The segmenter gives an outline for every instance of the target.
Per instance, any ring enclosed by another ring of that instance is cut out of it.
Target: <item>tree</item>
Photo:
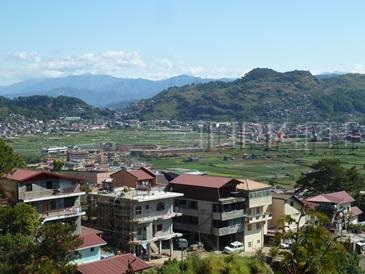
[[[63,166],[64,166],[64,165],[63,161],[59,160],[56,160],[56,158],[53,162],[53,171],[61,171]]]
[[[360,174],[358,170],[354,167],[347,169],[342,166],[340,161],[336,159],[323,159],[313,165],[310,167],[314,170],[301,176],[297,182],[297,186],[303,188],[312,190],[316,194],[330,192],[342,191],[343,190],[348,191],[354,194],[359,192],[363,182],[363,178]]]
[[[270,253],[279,258],[271,266],[277,271],[287,274],[295,274],[306,273],[310,274],[323,273],[333,274],[338,273],[343,273],[344,266],[348,269],[357,270],[358,263],[353,258],[350,252],[347,250],[346,239],[341,236],[333,236],[325,227],[325,223],[329,220],[326,218],[322,218],[322,215],[318,215],[313,212],[307,212],[303,211],[298,220],[291,219],[286,221],[292,222],[296,222],[296,227],[299,227],[300,220],[307,214],[311,216],[313,223],[305,225],[294,231],[288,227],[282,227],[283,231],[277,235],[282,240],[291,241],[292,245],[291,250],[274,250]],[[362,272],[347,272],[356,274]]]
[[[1,177],[6,174],[7,174],[13,170],[17,167],[23,167],[25,164],[24,160],[18,155],[14,153],[14,152],[13,148],[8,145],[2,140],[0,140],[0,177]]]
[[[23,203],[17,203],[14,207],[6,206],[0,206],[0,273],[52,273],[56,274],[60,273],[74,273],[74,266],[66,264],[76,256],[75,250],[81,242],[78,236],[73,234],[74,226],[67,224],[46,224],[42,226],[39,219],[39,215],[34,207]]]

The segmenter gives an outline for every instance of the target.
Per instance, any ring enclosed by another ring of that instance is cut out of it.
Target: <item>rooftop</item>
[[[351,214],[353,217],[361,215],[363,213],[361,209],[360,210],[357,206],[353,206],[352,208],[351,206]]]
[[[151,268],[147,263],[142,260],[131,254],[126,254],[124,255],[120,255],[94,262],[77,265],[77,270],[83,274],[123,274],[132,273]]]
[[[137,178],[137,180],[151,180],[155,178],[152,175],[141,169],[138,170],[128,170],[127,172],[131,174]]]
[[[307,202],[318,203],[330,203],[341,204],[350,203],[356,201],[345,191],[339,191],[341,192],[337,192],[331,193],[318,195],[313,197],[310,197],[306,199]]]
[[[214,188],[220,188],[232,181],[238,181],[232,178],[224,177],[212,176],[202,175],[182,174],[177,177],[170,182],[170,184],[181,185],[195,186],[199,187]]]
[[[42,176],[48,177],[52,177],[62,179],[76,180],[79,181],[79,179],[67,176],[54,173],[50,173],[43,171],[39,171],[35,170],[18,168],[12,172],[4,176],[5,179],[21,182],[25,182],[38,178]]]
[[[245,179],[243,180],[239,180],[240,182],[241,183],[237,185],[237,189],[242,190],[249,191],[253,191],[270,188],[272,187],[270,185],[259,182],[249,179]]]

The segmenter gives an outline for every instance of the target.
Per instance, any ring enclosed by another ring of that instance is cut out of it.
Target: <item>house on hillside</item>
[[[339,233],[346,228],[349,223],[354,224],[358,224],[358,216],[363,212],[356,206],[352,206],[355,201],[351,195],[344,191],[338,192],[323,194],[312,197],[306,198],[305,201],[311,204],[315,209],[324,213],[330,218],[331,224],[330,229],[337,233]]]

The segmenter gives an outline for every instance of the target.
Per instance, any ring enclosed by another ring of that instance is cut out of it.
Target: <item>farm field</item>
[[[361,173],[365,175],[365,143],[359,143],[352,145],[339,144],[330,146],[326,143],[306,143],[299,141],[295,142],[287,141],[281,144],[273,144],[270,149],[262,145],[254,146],[247,145],[242,148],[228,149],[182,155],[173,157],[158,157],[138,158],[156,169],[179,172],[195,170],[212,175],[242,178],[249,178],[282,186],[291,189],[301,173],[310,169],[310,165],[323,158],[339,158],[345,167],[356,166]],[[103,131],[96,131],[74,134],[67,134],[55,136],[34,136],[14,138],[6,140],[16,151],[27,159],[40,158],[42,147],[53,146],[78,146],[84,148],[98,148],[102,143],[113,142],[120,144],[154,144],[163,147],[184,147],[202,145],[207,146],[207,135],[194,132],[178,132],[143,130],[107,130]],[[227,138],[221,138],[221,142],[226,142]],[[194,161],[189,161],[190,157]]]

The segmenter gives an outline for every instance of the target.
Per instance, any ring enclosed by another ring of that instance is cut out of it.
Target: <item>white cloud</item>
[[[365,73],[365,66],[361,64],[355,64],[352,72],[357,73]]]

